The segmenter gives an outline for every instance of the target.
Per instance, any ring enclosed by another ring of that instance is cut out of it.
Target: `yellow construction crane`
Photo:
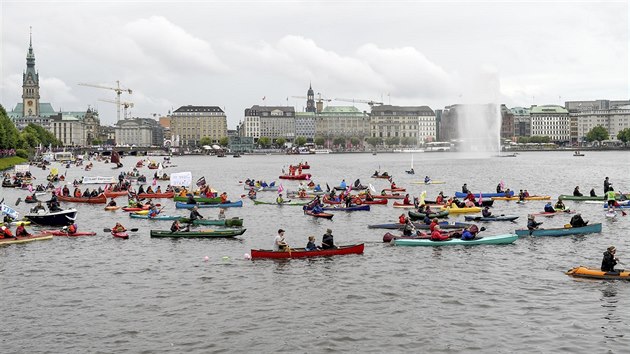
[[[335,98],[336,101],[350,102],[355,103],[365,103],[369,105],[371,107],[374,105],[383,105],[383,103],[370,100],[355,99],[339,98]]]
[[[103,99],[99,99],[99,101],[117,104],[120,108],[121,105],[123,108],[123,115],[124,119],[127,119],[127,110],[128,108],[132,108],[134,107],[134,103],[130,102],[118,102],[115,100]]]
[[[79,83],[78,85],[98,88],[105,89],[107,89],[115,91],[117,95],[115,103],[117,104],[117,121],[121,120],[120,119],[120,108],[122,104],[121,105],[120,97],[123,92],[128,92],[126,93],[132,94],[132,90],[130,89],[120,88],[120,83],[117,79],[116,83],[116,87],[111,87],[93,84],[83,83]]]

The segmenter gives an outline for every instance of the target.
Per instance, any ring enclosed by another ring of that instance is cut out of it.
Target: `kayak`
[[[128,191],[106,191],[102,194],[104,194],[106,198],[114,198],[122,196],[126,196],[128,193]]]
[[[376,199],[404,199],[404,195],[400,194],[389,194],[391,195],[386,194],[384,195],[374,195],[373,198]]]
[[[149,205],[146,205],[141,208],[137,207],[122,207],[122,210],[128,212],[135,212],[144,210],[148,210],[150,208]]]
[[[513,221],[519,218],[519,216],[511,215],[500,215],[498,216],[491,216],[487,217],[479,216],[466,216],[464,217],[466,221]]]
[[[208,230],[192,231],[182,231],[172,232],[169,230],[150,230],[150,237],[158,237],[181,238],[207,238],[228,237],[232,237],[242,235],[247,229],[236,229],[218,230],[206,229]]]
[[[34,235],[24,237],[10,238],[0,239],[0,245],[4,245],[15,244],[25,243],[35,241],[45,240],[49,240],[53,238],[53,235],[45,234],[32,234]]]
[[[603,279],[621,279],[630,280],[630,271],[621,269],[617,272],[607,272],[596,269],[580,266],[579,267],[575,267],[567,271],[566,274],[571,276],[584,278]]]
[[[602,201],[602,202],[606,200],[605,196],[598,196],[594,197],[588,196],[582,196],[564,195],[560,195],[559,198],[561,200],[585,201]],[[617,200],[621,199],[621,195],[617,194],[616,198]],[[624,194],[626,199],[630,198],[630,194]]]
[[[515,234],[504,234],[502,235],[488,236],[477,238],[471,240],[451,239],[444,241],[433,241],[429,239],[394,239],[393,244],[397,246],[436,246],[459,245],[473,245],[496,244],[509,244],[514,242],[519,236]]]
[[[279,176],[280,179],[295,180],[306,180],[310,179],[311,175],[312,174],[304,173],[303,174],[291,175],[283,175]]]
[[[451,223],[445,221],[439,223],[440,229],[462,229],[474,225],[470,223],[463,223],[459,222]],[[378,224],[368,225],[368,228],[379,229],[403,229],[405,225],[400,223],[388,223],[384,224]],[[424,224],[420,223],[412,223],[416,229],[429,229],[429,225]]]
[[[371,178],[376,178],[387,179],[392,178],[392,175],[386,174],[383,174],[379,175],[372,175]]]
[[[567,210],[561,210],[559,211],[552,212],[548,212],[534,213],[530,215],[535,216],[539,216],[552,217],[559,214],[572,214],[576,213],[575,211]]]
[[[406,192],[406,189],[404,188],[386,188],[382,190],[385,190],[383,191],[396,192]]]
[[[163,193],[143,193],[138,195],[138,198],[150,198],[154,199],[165,198],[173,198],[174,196],[174,192],[167,192]]]
[[[329,256],[351,254],[362,254],[364,250],[364,244],[356,244],[354,245],[349,245],[339,246],[335,249],[331,249],[307,251],[303,248],[293,248],[288,251],[277,251],[257,249],[251,249],[251,259],[264,259],[262,258],[272,259],[302,258],[307,257]]]
[[[429,218],[433,219],[434,218],[443,218],[448,216],[450,211],[446,210],[442,210],[438,212],[434,212],[430,214],[429,213]],[[414,211],[409,211],[408,214],[411,220],[417,220],[424,219],[426,215],[425,213],[422,213]]]
[[[408,236],[402,235],[396,235],[389,232],[385,233],[383,237],[383,242],[388,243],[395,239],[430,239],[430,233],[418,231],[413,235]],[[441,232],[442,235],[448,235],[449,237],[453,237],[457,238],[461,237],[462,230],[460,229],[458,230],[454,230],[447,232]]]
[[[550,200],[551,198],[551,196],[528,196],[530,197],[525,197],[525,200]],[[508,197],[502,196],[504,197],[490,197],[494,200],[504,200],[508,201],[515,200],[519,200],[519,197],[517,196]]]
[[[31,221],[25,220],[17,220],[19,221],[14,221],[10,222],[10,225],[16,226],[23,225],[30,225],[31,223]],[[0,222],[0,225],[5,224],[7,223],[4,223]]]
[[[106,206],[104,209],[104,210],[109,211],[114,211],[120,209],[120,206]]]
[[[129,237],[128,233],[126,232],[117,232],[111,231],[112,236],[116,238],[128,239]]]
[[[415,208],[417,207],[413,204],[404,204],[400,202],[394,202],[393,205],[394,208]]]
[[[442,207],[441,210],[448,210],[451,214],[462,213],[476,213],[481,212],[481,208],[479,207],[465,207],[461,208],[454,205],[453,205],[449,207]]]
[[[356,186],[352,186],[344,187],[346,188],[339,186],[335,186],[334,189],[338,191],[344,191],[348,189],[348,187],[350,187],[351,190],[360,191],[366,190],[368,187],[369,186],[358,185]]]
[[[105,195],[101,193],[101,194],[96,197],[85,197],[87,198],[81,197],[80,198],[74,197],[67,197],[60,195],[56,196],[59,201],[68,202],[77,202],[95,204],[103,204],[107,203],[107,199]]]
[[[412,184],[423,184],[427,185],[434,184],[444,184],[447,182],[441,181],[431,181],[427,182],[421,181],[413,181]]]
[[[243,227],[243,219],[236,217],[228,219],[219,219],[215,220],[211,219],[197,219],[192,222],[193,225],[212,225],[216,226],[237,227]],[[186,218],[179,219],[181,223],[189,223],[190,219]]]
[[[367,205],[354,205],[349,207],[344,207],[324,206],[322,209],[326,211],[369,211],[371,206]]]
[[[308,202],[299,202],[285,201],[281,203],[273,202],[262,201],[258,200],[254,200],[254,204],[257,205],[277,205],[282,206],[286,205],[291,206],[303,206],[309,204]]]
[[[602,231],[602,223],[596,223],[594,224],[588,225],[581,227],[565,227],[561,228],[539,229],[530,230],[526,229],[519,229],[514,232],[519,236],[525,236],[529,235],[534,236],[562,236],[578,234],[597,233]]]
[[[361,204],[376,205],[384,205],[388,204],[388,199],[379,199],[377,200],[368,201],[366,200],[362,200]]]
[[[195,206],[199,207],[200,208],[219,208],[238,207],[242,207],[244,203],[240,200],[236,202],[231,202],[216,204],[189,204],[180,202],[176,202],[176,208],[180,208],[191,209]]]
[[[221,203],[221,198],[219,197],[210,198],[206,197],[195,196],[194,199],[196,202],[201,203],[213,204],[217,204]],[[174,196],[174,201],[185,202],[189,201],[187,196]]]
[[[278,186],[268,186],[264,187],[260,186],[253,186],[245,185],[244,188],[245,190],[249,190],[252,188],[256,191],[278,191]]]
[[[60,230],[46,230],[41,232],[47,234],[54,236],[65,236],[70,237],[89,236],[93,236],[97,234],[95,232],[83,231],[79,231],[72,234],[67,233],[66,231]]]
[[[506,192],[501,192],[503,193],[473,193],[474,198],[478,198],[481,196],[483,197],[481,198],[501,197],[506,197]],[[467,193],[459,192],[455,192],[455,197],[458,198],[464,198],[468,195]],[[509,194],[510,197],[514,196],[514,191],[510,191]]]
[[[305,215],[309,215],[315,217],[321,218],[332,219],[334,215],[335,214],[325,213],[314,213],[313,211],[309,210],[305,210],[304,213]]]

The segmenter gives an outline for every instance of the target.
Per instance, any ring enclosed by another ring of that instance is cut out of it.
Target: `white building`
[[[115,140],[117,145],[123,145],[145,147],[155,145],[161,146],[163,142],[159,141],[159,137],[154,137],[158,131],[163,129],[155,120],[144,118],[136,118],[134,119],[124,119],[117,122],[115,129]]]
[[[618,106],[614,108],[601,110],[582,111],[575,113],[571,113],[571,116],[577,118],[577,129],[578,141],[584,141],[588,132],[597,126],[602,126],[607,130],[611,140],[617,139],[617,134],[622,130],[630,128],[630,105],[625,106]]]
[[[408,145],[414,145],[422,142],[435,140],[436,136],[436,121],[435,112],[427,106],[402,106],[382,105],[372,107],[370,123],[371,125],[371,136],[386,139],[392,137],[400,138],[401,144],[404,140],[413,142]]]
[[[291,141],[296,137],[295,114],[295,107],[281,106],[263,106],[255,105],[245,110],[244,119],[244,126],[245,136],[253,137],[256,141],[261,137],[268,137],[273,140],[279,138],[284,138]]]
[[[550,137],[551,141],[558,143],[568,142],[571,140],[570,131],[570,119],[568,111],[564,107],[555,105],[545,105],[541,106],[532,106],[530,110],[531,126],[531,136],[546,136]]]

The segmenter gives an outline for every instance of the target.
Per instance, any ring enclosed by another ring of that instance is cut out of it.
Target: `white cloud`
[[[58,110],[60,104],[65,104],[72,107],[65,106],[65,110],[72,110],[72,108],[78,106],[75,104],[81,101],[76,97],[72,91],[72,88],[61,79],[54,77],[40,78],[40,94],[42,102],[49,102],[55,104],[54,108]]]

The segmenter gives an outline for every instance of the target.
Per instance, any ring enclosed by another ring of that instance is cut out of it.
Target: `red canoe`
[[[128,233],[126,232],[117,232],[111,231],[111,234],[116,238],[128,239],[129,237]]]
[[[152,199],[161,198],[173,198],[174,196],[174,192],[167,192],[163,193],[150,193],[152,194],[143,193],[138,195],[138,198],[154,198]]]
[[[41,232],[44,233],[55,236],[65,236],[69,237],[88,236],[92,236],[96,235],[96,233],[87,231],[81,232],[83,231],[76,232],[72,234],[68,234],[68,233],[62,230],[45,230]]]
[[[352,245],[340,246],[335,249],[320,250],[310,251],[306,251],[302,248],[295,249],[291,249],[291,251],[282,251],[260,250],[251,249],[251,259],[259,259],[263,258],[274,259],[299,258],[308,257],[329,256],[351,254],[362,254],[364,250],[364,244]]]
[[[370,201],[362,200],[362,204],[382,204],[384,205],[388,203],[388,199],[384,198],[382,199],[374,200]]]
[[[324,213],[315,213],[310,210],[306,210],[303,212],[307,215],[311,215],[310,216],[322,218],[331,219],[333,218],[334,214]]]
[[[295,180],[306,180],[310,179],[311,175],[312,174],[304,173],[303,174],[295,175],[283,175],[279,176],[280,179]]]
[[[126,191],[107,191],[102,194],[104,194],[106,198],[114,198],[122,196],[125,196],[129,193]]]
[[[393,194],[389,195],[385,194],[387,195],[374,195],[373,198],[378,199],[404,199],[404,195],[400,194]]]
[[[103,194],[101,194],[96,197],[85,198],[81,197],[80,198],[72,197],[67,197],[59,195],[57,198],[59,201],[70,202],[78,202],[96,204],[105,204],[107,201],[107,197]]]
[[[417,207],[413,204],[405,204],[401,202],[394,202],[393,205],[394,207],[401,208],[414,208]]]
[[[386,188],[382,190],[393,192],[404,192],[407,190],[404,188]]]

